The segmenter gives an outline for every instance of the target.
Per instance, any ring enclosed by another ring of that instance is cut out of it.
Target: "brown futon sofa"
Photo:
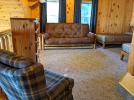
[[[95,47],[95,37],[94,33],[89,32],[89,28],[88,24],[74,24],[58,23],[47,23],[46,26],[45,41],[45,46],[73,46],[84,45],[88,45],[93,44],[93,47]]]

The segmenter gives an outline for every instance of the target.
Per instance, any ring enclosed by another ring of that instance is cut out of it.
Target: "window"
[[[89,24],[90,25],[91,11],[92,7],[92,3],[91,2],[87,3],[83,2],[81,5],[81,23],[84,24]]]
[[[59,1],[57,0],[47,0],[47,22],[50,23],[58,23],[59,15]]]

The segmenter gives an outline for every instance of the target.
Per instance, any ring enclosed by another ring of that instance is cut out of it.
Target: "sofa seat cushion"
[[[107,42],[119,42],[124,43],[125,42],[126,43],[130,43],[132,39],[132,34],[126,33],[124,34],[97,34],[96,39],[97,37],[97,41],[106,43]]]
[[[131,48],[131,43],[127,43],[122,45],[122,50],[126,52],[127,53],[129,53]]]
[[[47,86],[48,94],[52,100],[62,100],[67,94],[67,92],[73,92],[72,91],[72,89],[74,85],[74,80],[70,78],[65,77],[59,74],[57,74],[47,70],[45,70],[46,82]],[[70,97],[69,95],[66,97],[72,98],[72,97],[71,93],[70,93]],[[66,99],[69,100],[71,99]]]
[[[45,41],[45,43],[49,45],[62,44],[82,44],[85,43],[83,44],[93,43],[94,41],[94,37],[89,37],[91,38],[85,37],[81,38],[51,38]]]
[[[13,53],[8,51],[2,50],[0,50],[0,62],[4,64],[9,65],[11,67],[20,68],[24,68],[29,66],[35,63],[34,62],[34,61],[29,58],[17,56]]]

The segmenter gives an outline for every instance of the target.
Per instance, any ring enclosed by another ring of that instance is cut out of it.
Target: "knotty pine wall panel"
[[[40,18],[40,4],[36,4],[36,6],[31,7],[31,13],[32,15],[31,14],[32,18]]]
[[[134,0],[97,0],[99,1],[98,4],[98,9],[97,24],[97,30],[96,28],[97,33],[104,33],[115,34],[122,33],[128,31],[129,31],[131,20],[132,15],[133,5]]]
[[[39,0],[20,0],[22,5],[23,5],[24,13],[24,17],[27,18],[39,18],[40,16],[40,5]]]
[[[73,23],[74,21],[74,0],[66,0],[66,23]],[[82,0],[82,2],[91,2],[93,0]]]
[[[66,23],[73,23],[74,19],[74,0],[66,0]]]
[[[131,21],[131,26],[134,26],[134,6],[133,7],[133,11]],[[133,4],[134,5],[134,1]]]
[[[10,17],[24,17],[24,13],[22,5],[20,1],[21,0],[0,0],[0,31],[7,30],[5,29],[10,29]]]

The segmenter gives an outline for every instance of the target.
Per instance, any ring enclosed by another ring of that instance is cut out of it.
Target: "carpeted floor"
[[[75,81],[75,85],[73,90],[74,100],[123,100],[123,98],[117,93],[116,88],[117,85],[119,80],[120,80],[127,70],[127,61],[124,61],[124,62],[120,60],[120,48],[115,48],[105,49],[99,48],[97,49],[65,49],[53,50],[49,50],[41,51],[40,54],[40,61],[43,65],[44,63],[45,68],[50,70],[56,72],[63,74],[74,79]]]

